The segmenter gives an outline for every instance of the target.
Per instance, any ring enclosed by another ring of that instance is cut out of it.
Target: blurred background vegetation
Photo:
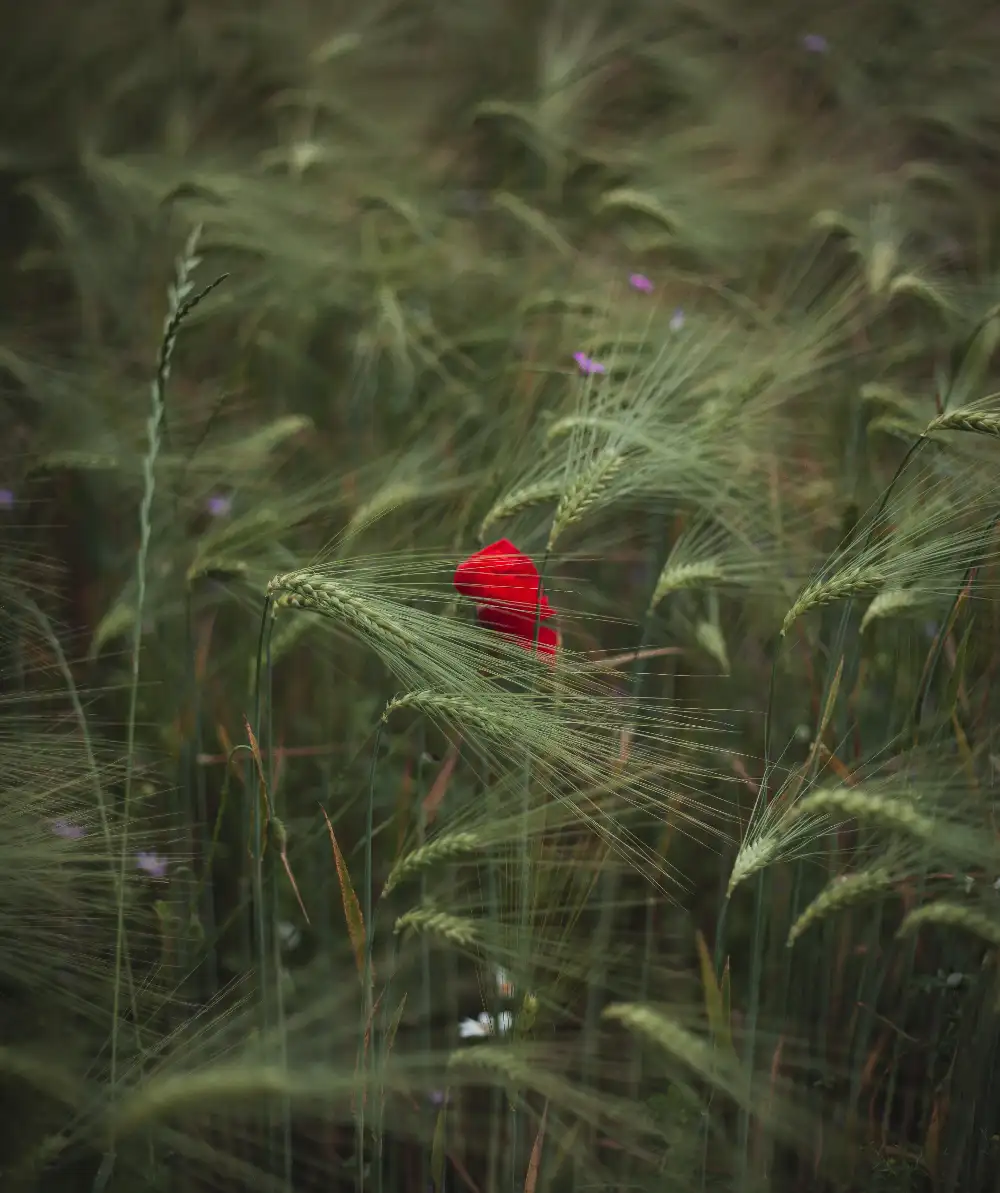
[[[532,0],[99,0],[12,6],[4,18],[0,164],[0,1178],[4,1190],[397,1190],[416,1193],[590,1190],[1000,1190],[1000,900],[992,681],[1000,655],[996,555],[1000,301],[1000,21],[988,3],[873,0],[804,6],[781,0]],[[498,538],[533,558],[559,621],[559,657],[546,663],[482,623],[451,585],[456,564]]]

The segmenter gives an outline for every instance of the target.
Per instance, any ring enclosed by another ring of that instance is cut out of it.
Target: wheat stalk
[[[879,593],[870,603],[862,619],[860,628],[863,633],[874,621],[890,617],[902,611],[919,607],[923,602],[920,594],[909,588],[892,588]]]
[[[407,930],[436,935],[449,942],[463,948],[472,948],[478,941],[478,927],[474,921],[432,908],[415,908],[401,916],[395,922],[394,931],[397,935]]]
[[[912,934],[925,924],[936,924],[944,926],[962,928],[986,941],[995,947],[1000,948],[1000,916],[987,914],[962,904],[944,901],[936,901],[914,910],[904,920],[897,935],[903,937]]]
[[[479,530],[479,536],[481,540],[485,539],[488,529],[499,521],[506,520],[527,509],[539,504],[557,500],[562,496],[562,485],[555,481],[541,481],[525,485],[513,490],[496,501],[481,522]]]
[[[472,832],[458,832],[437,838],[399,859],[388,875],[382,892],[385,896],[400,883],[423,871],[433,867],[439,863],[451,861],[477,851],[483,844],[483,836]]]
[[[723,1062],[719,1052],[708,1042],[696,1036],[665,1014],[646,1004],[611,1004],[602,1012],[602,1018],[618,1022],[630,1032],[653,1043],[708,1081],[735,1092],[740,1084],[739,1075]]]
[[[741,847],[734,862],[727,888],[726,899],[730,898],[734,890],[751,875],[765,868],[780,856],[781,839],[776,833],[766,833],[750,843]]]
[[[857,564],[849,566],[835,576],[809,584],[801,592],[786,614],[781,629],[781,635],[785,636],[792,624],[805,612],[882,586],[887,578],[883,569],[875,566]]]
[[[719,563],[709,560],[684,563],[673,563],[668,561],[659,578],[651,602],[651,607],[655,608],[669,593],[700,586],[722,583],[725,579],[725,574]]]
[[[564,531],[581,520],[587,511],[603,497],[627,459],[623,453],[607,449],[598,454],[594,459],[574,480],[562,495],[554,515],[546,550],[551,551]]]
[[[318,613],[345,624],[376,640],[388,640],[404,650],[413,647],[413,641],[407,631],[384,616],[380,609],[349,588],[331,579],[313,575],[306,571],[279,575],[268,583],[267,592],[273,598],[275,608],[289,607]]]
[[[145,1082],[116,1111],[110,1123],[116,1136],[128,1136],[157,1122],[177,1116],[203,1114],[225,1108],[228,1113],[243,1111],[251,1115],[259,1113],[259,1108],[279,1100],[292,1100],[307,1104],[331,1106],[341,1100],[346,1105],[362,1083],[354,1074],[347,1076],[329,1067],[316,1066],[296,1073],[283,1064],[236,1061],[213,1064],[200,1071],[162,1074]]]
[[[790,929],[786,943],[791,948],[801,935],[818,920],[864,901],[892,887],[896,877],[889,869],[875,868],[837,878],[825,887],[797,918]]]
[[[961,408],[951,411],[947,411],[931,421],[924,430],[923,437],[937,431],[961,431],[993,436],[1000,436],[1000,413],[983,411],[970,408]]]
[[[858,788],[837,788],[822,790],[802,800],[789,811],[789,819],[795,819],[802,815],[834,812],[858,819],[871,819],[890,828],[900,830],[917,839],[932,843],[940,831],[940,823],[933,818],[917,811],[909,801],[877,795]]]
[[[961,860],[963,865],[982,864],[989,866],[996,863],[998,852],[996,844],[973,825],[966,825],[938,809],[938,814],[930,815],[918,810],[911,799],[882,794],[860,787],[824,789],[798,802],[788,813],[789,819],[794,821],[803,816],[817,817],[834,813],[861,820],[869,820],[888,830],[897,832],[927,847],[939,856],[946,854]]]
[[[525,718],[533,711],[525,699],[523,709],[503,711],[498,706],[481,704],[464,697],[445,695],[426,690],[405,694],[390,701],[383,714],[383,720],[387,720],[393,712],[399,709],[408,708],[425,713],[433,719],[468,725],[491,737],[499,737],[509,740],[525,734]]]
[[[773,864],[803,856],[825,829],[823,817],[814,814],[798,815],[793,814],[799,803],[797,796],[800,785],[793,780],[779,791],[774,799],[762,805],[760,792],[755,802],[748,827],[734,862],[727,887],[726,900],[730,898],[737,887],[754,874]]]
[[[119,867],[119,892],[115,943],[110,1080],[112,1091],[116,1086],[122,973],[124,958],[124,888],[129,846],[129,821],[131,804],[141,647],[148,561],[152,532],[151,516],[155,490],[155,475],[166,408],[166,394],[176,342],[185,317],[227,276],[223,275],[199,292],[195,292],[191,277],[201,260],[196,254],[201,229],[198,225],[191,233],[176,267],[175,281],[168,289],[168,311],[165,319],[156,370],[150,391],[151,406],[147,424],[147,448],[143,461],[143,490],[140,508],[140,540],[136,562],[137,596],[131,648],[131,669],[125,767],[121,815],[122,822]],[[115,1155],[113,1142],[105,1163],[113,1164]]]

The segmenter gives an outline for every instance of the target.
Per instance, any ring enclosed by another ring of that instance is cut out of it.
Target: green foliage
[[[21,5],[9,21],[0,168],[0,1098],[0,1182],[13,1191],[436,1189],[567,1191],[993,1190],[1000,1154],[1000,869],[995,782],[1000,285],[995,192],[998,29],[982,5],[859,4],[809,12],[789,3],[474,3],[221,5],[99,2],[54,13]],[[455,591],[456,565],[502,535],[533,560],[559,632],[555,654]]]

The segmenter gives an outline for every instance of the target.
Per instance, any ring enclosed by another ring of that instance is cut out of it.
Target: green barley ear
[[[530,727],[524,724],[533,707],[537,709],[541,702],[522,700],[516,697],[506,702],[506,706],[498,699],[496,703],[480,702],[464,697],[425,689],[400,696],[390,702],[382,717],[386,720],[398,709],[414,709],[434,720],[462,725],[472,731],[505,743],[515,742],[519,736],[530,734]]]
[[[651,602],[654,609],[672,593],[694,589],[721,587],[745,587],[758,590],[774,587],[774,577],[785,572],[790,561],[779,543],[751,530],[735,512],[726,510],[722,521],[708,513],[692,519],[675,541],[658,579]]]
[[[514,480],[486,514],[480,531],[484,535],[496,523],[542,503],[556,502],[546,546],[552,552],[568,531],[623,503],[689,500],[696,505],[716,499],[735,473],[733,453],[721,446],[717,431],[702,418],[706,392],[715,392],[721,372],[715,350],[732,338],[731,329],[710,327],[702,337],[672,336],[661,343],[651,322],[637,333],[624,328],[619,335],[605,334],[599,353],[606,373],[573,378],[566,408],[556,411],[546,430],[541,456]]]
[[[536,482],[526,483],[510,491],[497,499],[482,520],[479,530],[479,539],[484,542],[490,529],[498,523],[510,519],[527,510],[539,505],[560,501],[563,491],[562,484],[555,480],[541,480]]]
[[[942,901],[935,901],[918,908],[909,914],[903,922],[898,933],[901,938],[910,935],[929,923],[951,928],[958,928],[978,937],[996,948],[1000,948],[1000,915],[994,907],[991,911],[980,910],[965,904]]]
[[[726,898],[731,898],[735,890],[752,876],[772,865],[808,856],[827,830],[822,816],[815,814],[795,815],[795,800],[786,803],[780,791],[777,796],[761,808],[755,808],[750,824],[737,853],[727,885]]]
[[[821,816],[794,817],[793,813],[803,787],[818,758],[818,751],[831,720],[838,696],[843,673],[843,658],[833,673],[808,758],[804,765],[784,783],[773,799],[769,800],[765,783],[760,783],[747,829],[736,857],[725,895],[728,901],[737,886],[753,874],[776,862],[800,856],[823,835],[824,829]]]
[[[631,1034],[663,1051],[709,1085],[726,1092],[742,1105],[750,1101],[750,1083],[734,1062],[732,1057],[683,1026],[674,1018],[658,1008],[638,1003],[625,1004],[619,1003],[607,1006],[602,1016],[606,1021],[617,1022]]]
[[[836,878],[824,888],[796,919],[789,932],[786,944],[790,949],[809,927],[826,917],[866,902],[892,888],[899,876],[891,869],[882,867],[875,867]]]
[[[638,1003],[614,1003],[604,1010],[602,1017],[605,1021],[619,1024],[645,1048],[653,1047],[714,1090],[724,1094],[745,1111],[751,1111],[776,1136],[794,1143],[816,1128],[816,1123],[807,1105],[803,1105],[801,1092],[772,1073],[755,1072],[753,1065],[738,1059],[735,1051],[721,1048],[707,1036],[696,1034],[662,1007]]]
[[[878,524],[864,519],[849,539],[801,591],[782,621],[782,636],[807,611],[869,592],[908,590],[914,599],[953,594],[965,570],[975,561],[985,562],[997,555],[996,543],[986,541],[986,532],[992,528],[995,518],[992,477],[969,470],[942,471],[931,468],[914,476],[906,487],[899,485],[888,508],[877,507]]]
[[[889,573],[881,566],[856,563],[838,570],[835,574],[807,585],[800,593],[785,615],[780,631],[783,638],[793,624],[805,613],[811,610],[877,590],[889,581]]]
[[[926,428],[924,434],[928,435],[941,431],[962,431],[995,437],[1000,436],[1000,413],[993,411],[984,411],[968,408],[946,412],[933,420]]]
[[[927,424],[922,433],[923,438],[940,432],[953,431],[970,433],[994,438],[1000,435],[1000,409],[998,405],[1000,394],[992,393],[984,397],[945,409]],[[988,324],[992,329],[992,341],[984,357],[987,361],[995,348],[997,335],[1000,324],[995,316]],[[962,386],[966,397],[968,390],[966,386]],[[978,361],[979,368],[983,368],[983,361]]]
[[[469,486],[469,477],[451,475],[452,471],[442,453],[431,446],[422,445],[388,461],[379,461],[379,468],[373,473],[371,485],[363,478],[367,493],[356,507],[338,541],[339,552],[343,554],[354,541],[373,527],[400,510],[407,511],[408,526],[412,534],[415,511],[440,499],[460,493]]]
[[[421,907],[412,910],[397,918],[393,929],[397,935],[407,931],[438,936],[443,940],[460,948],[473,949],[480,940],[480,929],[474,921],[430,907]]]
[[[388,875],[382,892],[385,896],[401,883],[444,864],[468,858],[483,850],[484,836],[480,833],[458,831],[438,837],[399,859]]]
[[[860,627],[862,633],[876,621],[890,619],[902,613],[916,611],[927,604],[927,598],[908,588],[894,588],[878,593],[869,604],[863,616]]]
[[[838,211],[826,210],[817,213],[812,222],[817,229],[845,237],[849,252],[858,259],[869,294],[874,298],[885,301],[892,293],[893,283],[901,272],[902,256],[907,237],[907,230],[898,210],[885,201],[874,205],[865,219],[854,219]]]
[[[268,585],[268,595],[273,597],[275,610],[286,608],[304,610],[318,613],[340,623],[385,649],[398,649],[405,652],[416,646],[413,635],[405,626],[383,610],[375,600],[345,584],[311,571],[276,576]]]
[[[581,521],[589,509],[598,504],[609,495],[616,478],[628,462],[626,453],[609,446],[597,454],[585,467],[581,467],[572,481],[562,493],[554,515],[546,550],[552,551],[561,535],[572,526]]]
[[[881,783],[874,781],[854,787],[832,787],[819,790],[796,803],[790,811],[790,818],[847,817],[864,822],[893,834],[925,850],[927,855],[954,860],[966,867],[978,865],[989,867],[1000,861],[998,846],[973,822],[962,818],[940,794],[936,798],[933,786],[921,791],[890,780]]]
[[[667,562],[658,579],[651,602],[651,607],[656,608],[669,594],[689,589],[707,587],[724,584],[726,576],[722,564],[716,559],[682,562],[676,552]]]

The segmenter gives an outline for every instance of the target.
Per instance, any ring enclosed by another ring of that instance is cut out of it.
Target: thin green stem
[[[432,1045],[431,1020],[432,994],[430,945],[426,933],[420,933],[422,1021],[421,1025],[422,1049],[425,1056],[430,1056]],[[417,842],[420,849],[426,842],[426,814],[424,808],[424,757],[426,749],[426,729],[422,720],[419,725],[418,756],[416,768],[416,788],[418,801],[417,814]],[[431,1176],[428,1151],[421,1148],[421,1189],[428,1189]],[[420,874],[421,905],[426,905],[428,892],[427,873],[424,867]],[[450,992],[453,988],[449,981],[447,988]]]
[[[600,1001],[606,984],[608,968],[608,956],[616,913],[620,884],[620,871],[617,865],[603,867],[600,883],[601,890],[600,897],[601,903],[597,928],[594,938],[584,1022],[584,1051],[582,1061],[582,1077],[585,1085],[592,1079],[600,1010]],[[642,654],[649,644],[655,613],[650,603],[645,613],[637,653],[639,665],[633,673],[631,685],[632,702],[639,701],[647,674],[641,662]]]
[[[380,719],[376,729],[369,777],[364,849],[365,871],[363,918],[365,933],[361,1036],[359,1053],[362,1077],[359,1105],[357,1146],[359,1171],[359,1193],[365,1193],[365,1107],[369,1089],[366,1037],[371,1034],[371,1048],[374,1055],[373,986],[373,948],[375,931],[374,914],[374,872],[373,853],[375,782],[384,719]],[[376,1151],[381,1145],[377,1136],[374,1141]]]
[[[155,475],[166,409],[166,395],[174,349],[184,319],[228,275],[223,275],[199,292],[192,294],[190,275],[199,262],[195,254],[201,228],[195,228],[187,243],[184,255],[178,264],[175,284],[170,288],[168,312],[151,390],[151,409],[147,422],[147,449],[143,459],[143,490],[139,513],[140,539],[136,562],[136,599],[131,646],[130,690],[126,732],[126,751],[119,867],[118,915],[116,921],[110,1069],[109,1078],[113,1095],[117,1085],[122,974],[126,950],[125,943],[124,885],[127,866],[137,718],[141,647],[145,606],[147,570],[152,534],[152,509],[156,486]],[[95,1190],[102,1190],[111,1176],[115,1160],[115,1143],[113,1138],[95,1181]]]
[[[269,989],[268,980],[270,968],[269,939],[264,888],[264,850],[265,846],[262,799],[265,793],[258,788],[265,782],[263,771],[256,782],[254,759],[251,752],[246,761],[246,789],[249,800],[249,822],[252,868],[253,944],[258,973],[262,1039],[266,1037],[270,1027]],[[268,595],[265,600],[261,618],[256,663],[253,719],[252,730],[260,735],[262,701],[262,666],[269,637],[271,600]]]
[[[755,877],[755,905],[749,994],[743,1050],[743,1059],[748,1083],[752,1078],[755,1065],[757,1025],[760,1007],[764,948],[765,944],[767,915],[766,908],[769,876],[766,870],[761,870]],[[738,1188],[743,1193],[750,1187],[749,1140],[751,1113],[748,1107],[740,1106],[737,1131],[740,1163],[740,1178]]]

